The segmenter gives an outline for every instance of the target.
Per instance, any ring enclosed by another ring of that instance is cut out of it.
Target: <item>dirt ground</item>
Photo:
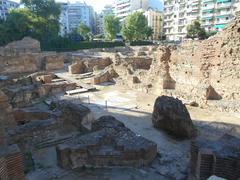
[[[37,152],[34,159],[41,164],[43,164],[43,167],[32,173],[28,173],[27,179],[31,180],[46,179],[60,179],[64,180],[71,179],[151,179],[183,179],[187,176],[189,169],[188,165],[189,163],[190,140],[181,140],[173,138],[161,131],[156,129],[152,126],[151,117],[155,100],[158,95],[148,94],[141,92],[128,89],[114,85],[105,84],[97,87],[98,91],[85,93],[72,96],[57,96],[61,99],[67,99],[75,103],[83,103],[91,109],[96,119],[103,115],[112,115],[122,122],[135,133],[155,142],[158,146],[158,155],[150,167],[139,169],[128,168],[98,169],[67,171],[60,170],[56,165],[56,156],[53,149],[50,148]],[[214,112],[196,107],[187,106],[194,123],[197,127],[199,136],[209,136],[209,138],[215,138],[219,137],[225,133],[230,133],[234,135],[240,135],[240,114],[235,113]]]

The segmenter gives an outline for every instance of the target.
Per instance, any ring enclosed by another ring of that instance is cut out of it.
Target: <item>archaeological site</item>
[[[109,179],[126,180],[131,179],[168,180],[204,180],[211,179],[240,180],[240,13],[234,21],[220,32],[206,40],[186,40],[177,45],[128,46],[112,48],[80,50],[73,52],[43,52],[37,40],[27,37],[9,44],[0,48],[0,180],[44,180],[51,179],[66,180],[89,179],[104,180]]]

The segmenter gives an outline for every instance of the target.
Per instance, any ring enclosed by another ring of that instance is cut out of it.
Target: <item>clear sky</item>
[[[68,1],[73,3],[76,2],[85,2],[89,5],[93,6],[94,10],[99,13],[103,9],[105,5],[109,4],[113,4],[113,0],[70,0]],[[67,0],[54,0],[57,2],[67,2]],[[12,1],[20,2],[20,0],[14,0]]]

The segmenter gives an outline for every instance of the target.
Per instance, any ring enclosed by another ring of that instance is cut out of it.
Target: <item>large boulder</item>
[[[157,98],[155,102],[154,109],[152,117],[152,120],[154,127],[165,130],[166,131],[172,135],[173,135],[179,138],[190,138],[194,136],[196,132],[189,113],[185,105],[179,100],[172,97],[164,96],[162,96]]]

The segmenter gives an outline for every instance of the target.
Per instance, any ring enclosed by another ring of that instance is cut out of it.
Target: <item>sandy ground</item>
[[[179,140],[169,136],[163,132],[152,127],[151,116],[153,109],[154,102],[158,95],[152,95],[137,91],[126,89],[122,87],[105,85],[97,87],[98,91],[85,93],[72,96],[61,96],[60,99],[68,99],[75,103],[83,103],[91,109],[96,119],[103,115],[112,115],[122,122],[135,133],[157,143],[158,147],[158,156],[149,168],[137,169],[126,168],[120,169],[116,168],[112,169],[107,169],[83,170],[85,171],[80,170],[72,172],[64,172],[56,167],[56,158],[52,157],[50,161],[45,162],[40,160],[50,156],[54,154],[52,149],[47,149],[45,153],[38,152],[35,158],[39,162],[43,163],[47,168],[43,171],[40,170],[28,175],[28,179],[81,179],[184,179],[188,173],[189,167],[188,168],[189,160],[190,140]],[[213,112],[203,109],[189,106],[188,109],[195,125],[196,125],[199,131],[199,135],[206,135],[218,137],[226,132],[236,134],[240,133],[240,114],[227,113],[221,112]],[[43,153],[46,157],[42,157]]]

